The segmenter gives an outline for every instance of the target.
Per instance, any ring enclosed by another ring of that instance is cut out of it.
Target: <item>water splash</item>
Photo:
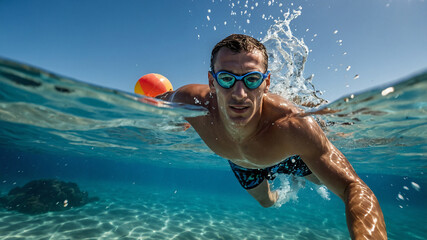
[[[270,27],[262,41],[267,49],[269,57],[269,68],[272,74],[271,91],[285,98],[290,100],[299,105],[307,107],[314,107],[328,102],[317,95],[323,94],[316,90],[312,82],[314,75],[304,78],[304,67],[308,56],[309,50],[303,39],[299,39],[293,35],[290,26],[291,22],[301,15],[301,6],[297,10],[292,10],[292,14],[289,10],[284,14],[285,20],[276,20],[274,25]]]
[[[305,187],[305,179],[300,177],[296,177],[287,175],[280,174],[275,178],[277,179],[273,184],[273,189],[274,187],[278,194],[278,199],[274,205],[274,207],[278,208],[282,206],[284,204],[292,200],[293,201],[297,201],[298,199],[298,195],[297,195],[299,190]],[[276,189],[275,184],[276,182],[278,187]],[[279,181],[278,184],[277,180]]]

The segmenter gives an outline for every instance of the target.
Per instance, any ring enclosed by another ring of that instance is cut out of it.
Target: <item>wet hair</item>
[[[214,64],[216,60],[216,56],[221,48],[225,47],[236,53],[239,53],[243,51],[248,52],[253,52],[257,50],[261,52],[263,56],[264,60],[264,67],[265,67],[264,71],[267,71],[268,67],[268,56],[267,51],[264,45],[260,42],[254,38],[246,35],[240,34],[233,34],[225,38],[215,45],[212,51],[211,56],[211,61],[210,65],[211,71],[215,71],[214,68]]]

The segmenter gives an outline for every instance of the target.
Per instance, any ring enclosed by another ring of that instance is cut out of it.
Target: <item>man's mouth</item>
[[[231,110],[237,113],[242,113],[246,111],[248,108],[249,110],[249,106],[239,105],[230,105]]]

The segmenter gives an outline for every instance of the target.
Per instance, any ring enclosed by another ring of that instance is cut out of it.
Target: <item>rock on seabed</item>
[[[100,200],[98,197],[89,198],[87,192],[81,191],[76,183],[63,181],[52,179],[43,179],[39,180],[36,180],[29,182],[22,187],[17,187],[13,189],[5,196],[0,198],[0,206],[10,210],[16,211],[27,214],[39,214],[54,211],[63,211],[75,207],[79,207],[91,202]]]

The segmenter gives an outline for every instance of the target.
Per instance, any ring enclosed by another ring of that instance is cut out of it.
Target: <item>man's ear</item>
[[[215,79],[214,78],[212,75],[211,71],[208,71],[209,87],[212,93],[213,91],[215,94],[216,90],[214,84]]]
[[[269,73],[267,78],[265,79],[266,85],[265,90],[264,88],[264,93],[268,93],[270,85],[270,79],[271,73]]]

